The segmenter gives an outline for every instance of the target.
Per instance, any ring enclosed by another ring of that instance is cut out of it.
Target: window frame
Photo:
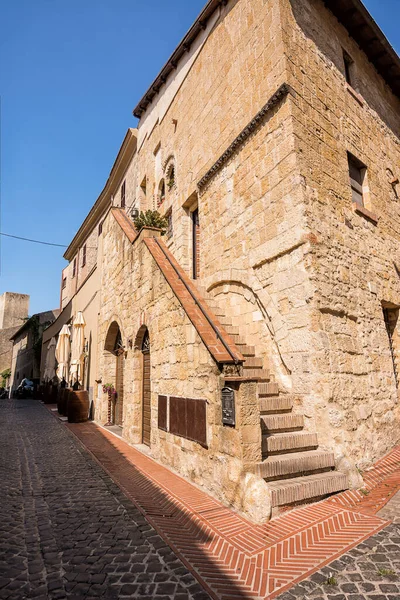
[[[125,208],[126,206],[126,180],[124,180],[121,186],[120,195],[120,204],[121,208]]]
[[[81,266],[84,267],[86,265],[87,249],[86,243],[85,243],[82,249],[82,262]]]

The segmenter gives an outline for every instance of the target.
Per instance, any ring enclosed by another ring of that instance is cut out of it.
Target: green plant
[[[1,381],[1,387],[6,387],[9,379],[11,375],[11,369],[9,368],[7,368],[0,373]]]
[[[337,579],[334,577],[332,573],[330,573],[329,576],[326,581],[326,585],[331,585],[333,586],[337,585]]]
[[[369,495],[370,491],[364,488],[363,488],[359,490],[361,494],[362,493],[365,496]]]
[[[391,576],[396,575],[395,571],[391,569],[387,569],[382,567],[379,567],[377,571],[379,575],[384,576]]]
[[[107,393],[110,397],[111,396],[116,394],[116,391],[114,385],[110,383],[107,383],[103,385],[103,393]]]
[[[163,234],[166,230],[168,226],[168,220],[157,211],[148,210],[145,212],[141,211],[138,217],[134,218],[134,224],[135,228],[139,231],[144,227],[151,227],[161,229]]]

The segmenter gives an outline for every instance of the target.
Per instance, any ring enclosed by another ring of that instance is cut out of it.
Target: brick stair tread
[[[261,415],[261,424],[263,431],[270,432],[290,430],[303,428],[304,424],[304,416],[300,414],[284,414],[280,415]]]
[[[272,413],[282,411],[290,411],[293,406],[293,402],[292,397],[288,396],[276,396],[272,397],[265,397],[260,399],[260,413]]]
[[[276,478],[280,476],[289,475],[303,474],[322,469],[332,468],[335,464],[334,459],[334,455],[332,452],[320,450],[308,450],[310,451],[299,452],[280,455],[271,456],[261,462],[257,463],[256,468],[257,473],[262,477],[266,479],[271,478]]]
[[[333,471],[329,472],[310,475],[289,479],[278,480],[268,483],[268,486],[271,491],[271,499],[273,507],[278,506],[287,505],[309,499],[316,498],[344,490],[348,488],[348,483],[347,476],[340,472]]]
[[[258,393],[259,397],[266,396],[274,396],[278,394],[279,392],[279,387],[277,383],[275,382],[271,382],[267,384],[260,384],[258,388]]]
[[[264,369],[256,368],[249,368],[247,369],[243,369],[243,375],[249,377],[254,377],[265,381],[269,381],[270,379],[270,372]]]
[[[263,367],[263,362],[262,358],[257,357],[253,356],[255,357],[247,357],[242,367],[247,369],[250,368],[257,368],[262,369]]]
[[[263,452],[284,452],[289,450],[293,450],[306,448],[317,447],[318,445],[318,438],[317,433],[303,431],[299,432],[290,432],[270,434],[264,434],[262,440]]]

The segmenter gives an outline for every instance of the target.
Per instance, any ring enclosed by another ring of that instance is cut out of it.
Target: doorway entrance
[[[142,442],[148,446],[150,446],[151,429],[151,391],[150,368],[150,340],[148,330],[146,330],[143,338],[141,351],[143,356],[143,375],[142,379],[143,385],[142,399],[143,397],[142,428]]]
[[[399,339],[398,334],[396,328],[399,315],[399,307],[395,306],[383,305],[382,307],[386,330],[388,335],[391,358],[396,386],[398,389],[399,385],[398,360],[397,352]]]
[[[115,388],[117,393],[115,405],[115,425],[122,427],[123,423],[123,411],[124,389],[123,383],[124,361],[124,352],[122,343],[122,339],[120,329],[117,335],[115,346],[116,362],[116,373],[115,382],[116,380]]]

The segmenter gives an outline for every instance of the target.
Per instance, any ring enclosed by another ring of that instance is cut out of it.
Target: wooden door
[[[122,427],[123,423],[123,398],[124,394],[123,385],[123,377],[124,355],[120,350],[116,357],[116,386],[115,386],[117,394],[115,406],[115,424]]]
[[[151,392],[150,369],[150,341],[148,332],[147,330],[144,336],[142,345],[143,361],[143,406],[142,429],[142,442],[150,447],[151,421]]]

